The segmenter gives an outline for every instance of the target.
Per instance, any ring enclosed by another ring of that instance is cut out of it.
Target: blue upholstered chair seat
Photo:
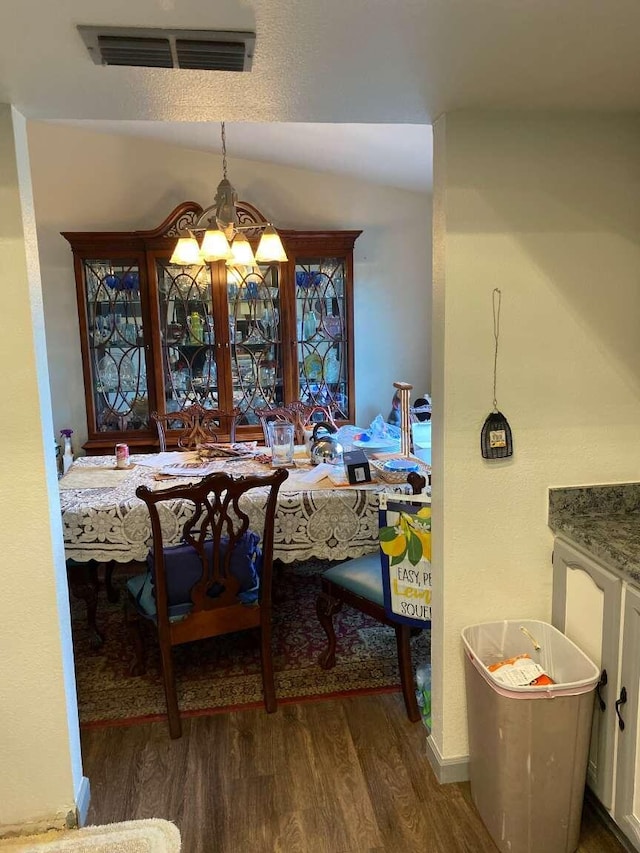
[[[381,560],[379,552],[374,552],[327,569],[323,576],[335,584],[383,607],[383,594]]]
[[[146,573],[134,576],[127,581],[127,588],[135,603],[137,608],[141,615],[155,622],[157,615],[155,598],[153,592],[153,585],[150,580],[150,576]],[[192,610],[192,604],[188,603],[184,604],[169,605],[169,621],[174,622],[184,618]]]
[[[194,548],[188,544],[164,548],[164,558],[169,609],[169,620],[173,622],[184,618],[192,611],[191,589],[202,576],[202,564]],[[258,534],[248,530],[236,544],[231,555],[229,568],[232,575],[240,581],[240,590],[237,598],[244,604],[250,606],[258,602],[262,559]],[[140,614],[144,617],[155,621],[157,616],[155,595],[153,557],[150,553],[147,561],[148,571],[127,580],[127,588]],[[214,585],[207,594],[214,599],[222,591]],[[208,541],[205,545],[205,552],[210,560],[213,543]],[[227,540],[223,539],[221,546],[222,554],[226,552]]]

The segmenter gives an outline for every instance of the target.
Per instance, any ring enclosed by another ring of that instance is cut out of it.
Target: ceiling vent
[[[256,34],[248,32],[213,31],[199,30],[171,30],[148,28],[127,28],[79,26],[78,30],[94,62],[99,65],[162,68],[172,68],[239,72],[251,70]]]

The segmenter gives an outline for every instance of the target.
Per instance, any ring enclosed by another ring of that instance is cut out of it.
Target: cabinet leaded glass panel
[[[216,361],[214,313],[212,301],[211,274],[209,265],[186,267],[171,264],[165,261],[158,261],[157,266],[165,400],[165,412],[181,411],[192,402],[197,402],[207,408],[219,408],[218,369]]]
[[[260,419],[255,415],[255,408],[280,405],[283,401],[283,362],[281,355],[280,294],[277,267],[267,266],[255,268],[228,269],[227,288],[233,405],[242,410],[241,424],[258,424]]]
[[[346,272],[344,258],[317,258],[297,262],[295,270],[296,320],[300,399],[306,403],[336,407],[336,418],[347,418],[349,409],[348,388],[348,363],[345,288]]]
[[[93,403],[97,430],[102,432],[146,429],[149,415],[145,345],[146,341],[141,304],[139,269],[136,262],[125,260],[92,259],[83,261],[83,271],[86,299],[89,359],[91,368]]]

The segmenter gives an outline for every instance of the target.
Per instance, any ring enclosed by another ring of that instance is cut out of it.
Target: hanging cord
[[[227,180],[227,170],[226,147],[226,137],[225,122],[222,122],[221,125],[222,152],[223,164],[223,178]]]
[[[493,330],[495,343],[494,362],[493,395],[493,402],[494,412],[498,412],[496,387],[497,385],[497,370],[498,348],[500,328],[501,292],[499,288],[494,288],[492,296],[493,304]]]

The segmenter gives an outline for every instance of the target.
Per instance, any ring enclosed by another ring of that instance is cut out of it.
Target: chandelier
[[[225,260],[228,266],[255,266],[259,263],[284,262],[288,260],[280,238],[272,224],[268,222],[239,225],[236,206],[237,194],[227,176],[226,143],[225,123],[221,122],[221,131],[223,167],[223,177],[218,186],[213,204],[204,209],[197,221],[180,236],[169,262],[182,266]],[[245,230],[263,230],[260,239],[255,256],[249,242],[244,234]],[[204,233],[199,243],[197,235]]]

